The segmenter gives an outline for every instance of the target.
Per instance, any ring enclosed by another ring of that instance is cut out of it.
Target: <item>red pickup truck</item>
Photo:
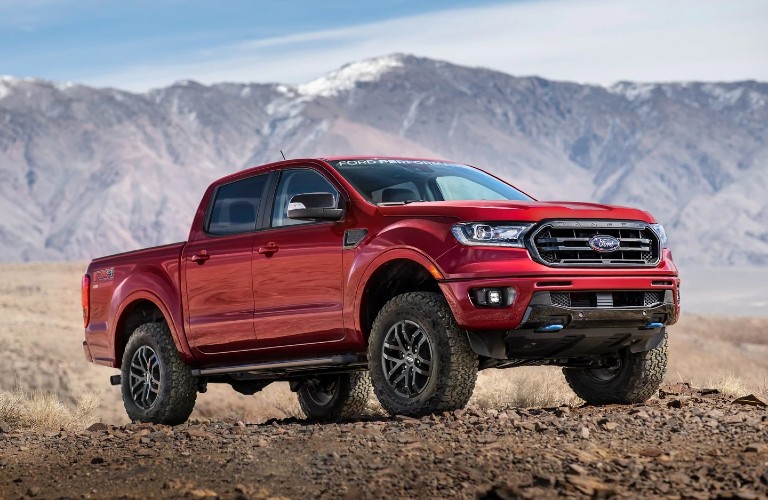
[[[307,417],[318,419],[347,418],[363,410],[372,390],[389,413],[416,416],[464,407],[473,392],[478,370],[529,365],[558,365],[576,394],[591,404],[643,402],[656,391],[665,373],[667,358],[666,327],[679,316],[679,280],[664,230],[648,213],[635,209],[575,202],[539,202],[495,176],[470,166],[439,160],[358,157],[290,160],[245,170],[215,181],[203,195],[187,241],[93,260],[81,282],[85,331],[84,349],[87,360],[122,370],[110,380],[121,388],[128,417],[137,421],[173,424],[185,422],[208,383],[226,383],[242,394],[253,394],[274,381],[289,381]]]

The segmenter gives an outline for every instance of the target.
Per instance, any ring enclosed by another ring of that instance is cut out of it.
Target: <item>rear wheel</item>
[[[319,420],[333,420],[350,418],[360,416],[365,409],[368,402],[371,390],[370,379],[367,372],[357,372],[347,374],[327,375],[305,380],[296,392],[301,409],[308,418]]]
[[[163,323],[148,323],[139,326],[132,334],[126,346],[122,361],[121,376],[122,394],[125,408],[130,419],[134,421],[173,425],[185,422],[193,410],[197,393],[196,379],[192,376],[190,368],[183,362],[172,339],[167,325]]]
[[[622,352],[605,367],[601,368],[563,368],[566,380],[577,396],[590,404],[632,404],[644,402],[657,392],[666,372],[667,360],[667,340],[666,336],[660,346],[647,352],[633,353],[626,351]]]
[[[469,345],[466,333],[459,328],[444,298],[439,293],[413,292],[394,297],[382,308],[374,322],[369,342],[369,359],[373,388],[383,408],[391,414],[418,416],[463,408],[473,393],[478,369],[478,358]]]

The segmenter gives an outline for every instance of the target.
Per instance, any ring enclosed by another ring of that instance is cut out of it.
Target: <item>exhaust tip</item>
[[[117,374],[119,375],[114,375],[110,376],[109,381],[112,386],[116,386],[121,385],[121,375]]]

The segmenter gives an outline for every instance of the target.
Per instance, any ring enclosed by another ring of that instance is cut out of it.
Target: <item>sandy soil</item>
[[[95,392],[102,403],[96,414],[97,420],[117,424],[127,423],[117,388],[109,386],[108,377],[117,371],[87,363],[83,357],[79,282],[85,263],[39,263],[35,264],[0,264],[0,352],[4,356],[0,368],[0,390],[18,387],[30,390],[52,391],[66,401],[74,401],[82,392]],[[684,314],[681,322],[670,329],[670,363],[668,378],[670,382],[690,381],[699,386],[718,386],[736,393],[765,389],[768,382],[768,319],[730,318]],[[472,405],[498,408],[572,403],[574,399],[556,368],[519,368],[502,371],[493,370],[481,373]],[[274,384],[255,396],[241,396],[225,386],[212,386],[207,394],[200,394],[193,418],[232,418],[249,422],[262,422],[269,418],[282,418],[300,415],[294,396],[284,384]]]

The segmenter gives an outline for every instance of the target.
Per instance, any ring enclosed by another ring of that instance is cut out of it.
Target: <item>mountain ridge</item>
[[[768,83],[756,82],[619,83],[606,87],[517,76],[401,54],[350,63],[311,82],[294,86],[277,83],[221,83],[208,86],[188,80],[143,93],[27,79],[0,78],[0,208],[6,216],[0,223],[1,260],[73,260],[185,239],[191,218],[207,184],[230,172],[279,159],[280,149],[293,158],[345,154],[434,156],[474,164],[496,173],[539,199],[569,199],[636,206],[650,211],[668,227],[676,257],[681,261],[701,264],[768,265],[768,105]]]

